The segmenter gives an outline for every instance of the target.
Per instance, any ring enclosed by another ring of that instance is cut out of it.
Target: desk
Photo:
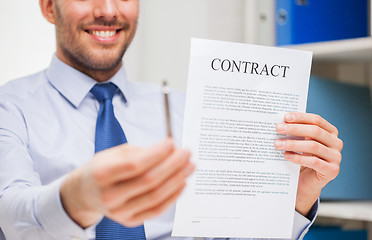
[[[368,240],[372,240],[372,201],[338,201],[334,202],[321,202],[319,206],[318,216],[315,222],[316,225],[325,226],[340,226],[345,229],[353,230],[360,229],[366,229],[368,232]]]

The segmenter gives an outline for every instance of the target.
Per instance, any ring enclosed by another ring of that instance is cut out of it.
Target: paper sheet
[[[299,170],[299,166],[284,160],[283,151],[276,150],[273,146],[275,139],[286,137],[275,132],[276,124],[283,121],[284,113],[294,111],[305,112],[312,55],[310,52],[227,42],[193,39],[191,46],[189,75],[184,123],[183,146],[192,150],[192,160],[197,166],[195,173],[191,176],[183,193],[177,203],[173,232],[173,236],[212,237],[269,238],[290,238],[292,231]]]

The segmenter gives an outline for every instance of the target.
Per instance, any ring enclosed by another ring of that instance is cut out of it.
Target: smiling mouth
[[[88,30],[85,32],[89,32],[88,33],[98,37],[101,38],[110,38],[116,35],[120,30],[105,30],[107,31],[99,30]]]

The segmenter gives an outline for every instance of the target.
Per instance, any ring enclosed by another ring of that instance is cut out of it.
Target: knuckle
[[[316,157],[311,157],[309,160],[310,165],[313,166],[314,169],[318,169],[320,166],[322,162],[321,161],[323,160],[321,160]]]
[[[164,160],[165,159],[169,156],[169,153],[164,153],[166,152],[165,150],[160,148],[157,148],[153,151],[151,151],[151,157],[153,158],[160,159]]]
[[[98,185],[99,187],[107,178],[109,173],[110,172],[105,169],[107,168],[95,167],[93,171],[92,172],[92,176],[94,180]]]
[[[323,121],[323,118],[319,115],[318,114],[314,114],[313,116],[313,120],[314,124],[319,125],[321,125]]]
[[[103,191],[100,196],[100,199],[102,203],[106,208],[110,208],[112,204],[112,202],[114,198],[112,191]]]
[[[185,165],[188,161],[189,159],[189,155],[185,153],[185,151],[180,150],[178,154],[177,153],[177,158],[175,163],[181,166]]]
[[[158,159],[163,158],[163,156],[162,152],[157,150],[158,151],[154,151],[151,153],[152,157]]]
[[[155,177],[155,175],[151,173],[148,173],[143,176],[143,180],[144,184],[146,184],[148,186],[154,186],[152,185],[156,184],[157,177]]]
[[[134,172],[139,172],[141,170],[141,166],[140,161],[127,161],[125,164],[125,168],[127,171]]]
[[[335,155],[336,153],[336,155],[335,159],[338,164],[341,162],[342,158],[342,154],[340,152],[336,151]]]
[[[310,150],[314,153],[318,151],[319,149],[319,144],[315,142],[311,142],[309,146]]]
[[[333,133],[337,136],[339,135],[339,131],[335,126]]]
[[[157,191],[153,191],[150,195],[150,200],[155,204],[161,202],[162,198],[162,195]]]
[[[127,167],[129,171],[138,171],[140,167],[140,165],[138,161],[129,161],[126,163],[126,167]]]
[[[343,148],[343,146],[344,144],[342,140],[338,138],[338,143],[340,152]]]
[[[320,127],[316,126],[312,126],[311,131],[312,135],[315,136],[320,136],[322,133],[322,129]]]

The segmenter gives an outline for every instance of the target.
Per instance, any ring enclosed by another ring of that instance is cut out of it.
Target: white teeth
[[[93,30],[89,32],[92,32],[90,33],[97,36],[101,38],[108,38],[114,36],[116,33],[116,31],[99,31]]]

